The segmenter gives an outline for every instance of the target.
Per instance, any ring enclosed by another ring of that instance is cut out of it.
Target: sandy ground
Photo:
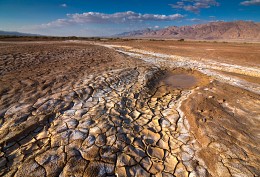
[[[182,56],[187,57],[191,57],[196,60],[207,59],[211,59],[211,60],[223,62],[231,64],[237,64],[247,66],[260,66],[260,43],[236,43],[214,42],[204,42],[188,41],[182,42],[170,40],[162,41],[138,40],[132,40],[130,41],[120,41],[122,42],[114,41],[116,42],[111,41],[107,42],[110,44],[127,46],[147,51],[172,55]]]
[[[259,44],[217,43],[146,41],[110,42],[97,43],[77,41],[53,42],[12,42],[0,43],[0,176],[128,176],[260,176],[260,133],[259,129],[260,121],[260,97]]]

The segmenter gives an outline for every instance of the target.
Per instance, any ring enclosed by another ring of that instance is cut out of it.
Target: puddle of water
[[[174,88],[183,89],[185,89],[190,88],[196,85],[197,84],[197,80],[194,76],[186,74],[171,74],[167,76],[161,81],[166,85]]]

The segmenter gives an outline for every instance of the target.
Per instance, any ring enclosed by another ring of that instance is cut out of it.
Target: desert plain
[[[0,176],[35,177],[100,176],[126,176],[201,177],[205,176],[220,177],[249,177],[260,176],[260,43],[238,43],[134,39],[128,40],[124,39],[112,40],[108,39],[103,41],[72,40],[68,41],[42,41],[20,42],[10,41],[0,42]]]

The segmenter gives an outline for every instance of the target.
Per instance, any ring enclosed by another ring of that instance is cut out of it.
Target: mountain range
[[[38,34],[25,33],[22,33],[14,31],[1,31],[0,29],[0,35],[5,36],[42,36]]]
[[[202,40],[218,40],[251,41],[260,41],[260,23],[256,23],[251,21],[242,21],[224,22],[220,21],[218,22],[211,22],[206,24],[202,24],[189,26],[183,26],[179,27],[177,26],[173,26],[162,29],[155,30],[149,29],[127,32],[117,35],[117,36],[121,37],[156,38],[179,39]]]

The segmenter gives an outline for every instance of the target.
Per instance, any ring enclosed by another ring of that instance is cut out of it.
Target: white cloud
[[[72,20],[75,22],[80,23],[121,23],[137,21],[168,21],[177,20],[181,18],[183,18],[183,16],[179,14],[169,15],[148,14],[146,14],[137,13],[130,11],[126,11],[128,12],[120,12],[112,14],[107,14],[95,12],[89,12],[81,14],[75,13],[77,14],[68,14],[67,16]]]
[[[165,15],[157,14],[145,14],[137,13],[130,11],[126,11],[128,12],[121,12],[110,14],[101,13],[97,12],[88,12],[80,14],[79,13],[71,14],[67,14],[67,18],[62,19],[58,19],[54,21],[45,24],[37,25],[37,28],[42,28],[59,27],[78,24],[107,24],[114,23],[121,24],[119,23],[125,24],[135,22],[156,21],[173,21],[182,19],[184,16],[180,14]]]
[[[67,4],[62,4],[59,6],[66,8],[67,6]]]
[[[175,4],[170,4],[170,6],[176,9],[182,9],[186,11],[194,12],[195,13],[199,13],[200,11],[200,9],[206,8],[210,8],[212,6],[219,6],[219,3],[215,0],[182,0],[180,1],[179,1]]]
[[[191,18],[193,19],[187,19],[188,21],[195,22],[203,22],[204,20],[196,18]]]
[[[240,3],[241,5],[248,6],[253,5],[260,6],[260,0],[251,0],[247,1],[244,1]]]

